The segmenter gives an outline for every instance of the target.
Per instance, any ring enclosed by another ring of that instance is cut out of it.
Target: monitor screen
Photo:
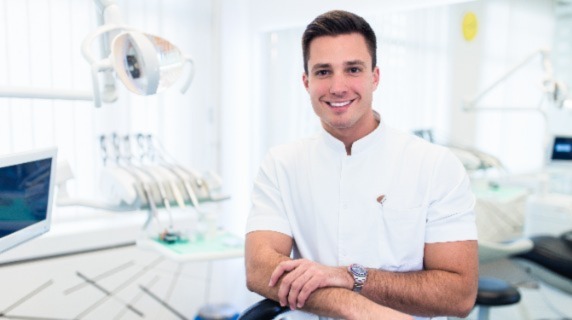
[[[434,141],[433,137],[433,133],[432,129],[418,129],[420,130],[415,130],[414,129],[413,134],[428,141],[433,143]]]
[[[57,151],[55,148],[47,149],[5,156],[0,156],[0,253],[48,231],[50,227],[54,184],[55,180],[56,155]]]
[[[553,148],[552,149],[551,160],[562,161],[572,161],[572,137],[568,137],[556,136],[554,140]]]

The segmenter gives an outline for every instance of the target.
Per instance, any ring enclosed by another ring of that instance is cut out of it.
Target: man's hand
[[[353,280],[345,268],[341,267],[328,267],[306,259],[296,259],[298,260],[283,261],[277,265],[270,278],[269,286],[274,286],[282,278],[278,293],[279,299],[279,303],[283,306],[289,305],[292,310],[303,307],[310,294],[319,288],[330,287],[338,287],[350,289],[353,287]]]

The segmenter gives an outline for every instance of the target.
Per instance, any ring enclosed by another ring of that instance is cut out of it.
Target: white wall
[[[293,27],[305,26],[309,23],[317,16],[327,11],[337,9],[350,11],[362,16],[373,16],[395,11],[409,10],[418,8],[457,3],[470,2],[475,0],[404,0],[400,1],[382,0],[366,0],[360,1],[338,0],[324,1],[326,0],[312,1],[297,0],[287,1],[276,1],[250,0],[249,5],[251,13],[250,22],[256,30],[261,31],[275,30]]]
[[[550,1],[506,1],[489,1],[482,6],[481,37],[482,44],[478,61],[479,66],[477,90],[473,94],[482,90],[515,65],[540,48],[552,48],[554,44],[554,3]],[[545,134],[547,127],[554,124],[545,123],[542,115],[535,111],[517,112],[508,110],[497,112],[478,112],[476,121],[474,146],[498,157],[512,173],[526,173],[541,169],[544,164]],[[541,98],[540,86],[543,75],[539,56],[505,81],[479,103],[480,107],[500,106],[506,108],[517,107],[535,109]]]

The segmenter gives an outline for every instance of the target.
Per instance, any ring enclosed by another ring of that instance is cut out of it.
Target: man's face
[[[377,66],[372,72],[372,59],[369,53],[364,37],[357,33],[343,35],[318,37],[311,41],[309,48],[308,73],[303,75],[303,82],[310,96],[314,111],[320,117],[322,124],[326,130],[336,137],[355,137],[360,138],[375,128],[375,122],[372,110],[372,97],[379,81],[379,70]]]

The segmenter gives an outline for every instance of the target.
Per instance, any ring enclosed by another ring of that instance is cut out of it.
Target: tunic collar
[[[356,141],[352,144],[352,150],[351,155],[354,156],[362,153],[369,149],[373,145],[381,138],[383,131],[385,131],[385,124],[377,111],[373,110],[375,119],[379,121],[378,125],[372,132],[360,139]],[[322,128],[322,138],[325,144],[335,152],[340,154],[346,155],[346,152],[344,143],[333,136],[328,132]]]

